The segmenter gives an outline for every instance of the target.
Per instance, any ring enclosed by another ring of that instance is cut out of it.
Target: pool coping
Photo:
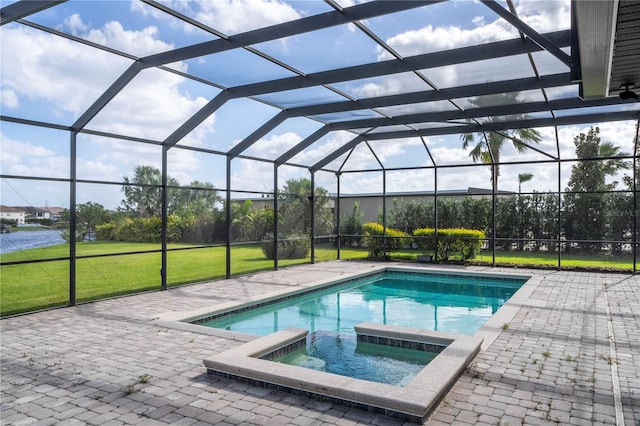
[[[371,323],[362,323],[355,327],[358,335],[362,335],[411,342],[428,343],[446,347],[409,382],[403,387],[357,379],[268,360],[261,357],[307,337],[308,329],[290,328],[261,337],[216,355],[203,361],[209,374],[245,381],[256,385],[280,388],[300,392],[341,404],[358,407],[411,421],[424,422],[432,410],[479,351],[483,340],[479,337],[439,332],[421,329],[391,326]]]

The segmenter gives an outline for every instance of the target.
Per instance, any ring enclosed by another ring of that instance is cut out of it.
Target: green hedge
[[[362,242],[363,246],[369,250],[369,257],[379,257],[383,256],[388,252],[405,248],[411,245],[412,239],[409,234],[395,229],[389,228],[385,230],[384,226],[378,223],[371,222],[363,224],[363,235]]]
[[[475,257],[477,252],[481,250],[482,243],[485,238],[485,232],[478,230],[459,228],[446,228],[438,229],[437,238],[434,228],[422,228],[414,231],[415,241],[422,251],[427,254],[431,254],[435,252],[436,260],[448,260],[454,256],[460,260],[467,260]]]
[[[162,218],[156,216],[145,218],[127,218],[114,222],[108,222],[95,226],[96,238],[103,241],[115,241],[151,243],[157,243],[161,242],[162,230]],[[177,216],[169,215],[167,222],[167,232],[168,242],[181,242],[183,231],[189,228],[189,222]]]
[[[278,250],[278,259],[301,259],[305,258],[309,255],[311,244],[309,235],[292,234],[285,240],[278,240],[277,244]],[[275,255],[275,249],[273,239],[273,234],[269,234],[266,241],[263,241],[261,247],[263,253],[267,259],[274,259]]]

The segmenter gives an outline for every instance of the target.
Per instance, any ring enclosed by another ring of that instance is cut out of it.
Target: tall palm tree
[[[158,169],[152,166],[144,165],[139,165],[134,168],[133,177],[124,176],[122,188],[126,198],[122,203],[128,211],[135,211],[140,217],[148,217],[160,215],[162,210],[162,172]],[[180,185],[176,179],[168,177],[167,184],[171,187]]]
[[[471,150],[469,154],[472,158],[474,162],[482,161],[483,163],[491,165],[491,177],[492,187],[496,192],[498,188],[498,178],[500,174],[499,166],[500,162],[501,152],[507,140],[510,140],[515,148],[520,153],[524,153],[528,147],[524,144],[537,143],[541,142],[541,135],[537,130],[524,128],[525,129],[508,130],[497,132],[487,132],[469,133],[461,135],[462,144],[463,149],[467,149],[474,143],[477,143]],[[482,108],[500,105],[510,105],[518,102],[519,93],[513,92],[473,98],[469,100],[470,105],[475,108]],[[513,114],[504,116],[492,116],[487,119],[490,122],[521,120],[528,118],[527,114]]]
[[[529,173],[520,173],[518,176],[519,191],[518,194],[522,193],[521,192],[521,187],[522,183],[529,181],[533,178],[533,174]]]
[[[603,161],[602,170],[605,176],[614,176],[619,171],[630,167],[630,163],[623,159],[613,157],[621,157],[629,155],[618,146],[608,141],[600,143],[598,151],[598,157],[607,159]],[[614,190],[617,182],[608,185],[608,189]]]

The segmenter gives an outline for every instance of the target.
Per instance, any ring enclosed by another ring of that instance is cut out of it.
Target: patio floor
[[[404,423],[397,419],[266,388],[255,387],[206,375],[203,359],[243,343],[214,336],[158,326],[153,320],[168,312],[183,312],[252,297],[327,278],[339,278],[347,272],[370,269],[374,263],[334,261],[292,268],[120,298],[4,319],[1,323],[1,424],[84,424],[107,425],[199,424],[392,425]],[[430,417],[427,424],[519,425],[524,424],[613,424],[640,425],[640,276],[617,274],[474,267],[464,267],[468,270],[534,275],[540,278],[536,288],[517,310],[513,318],[486,350],[481,351]]]

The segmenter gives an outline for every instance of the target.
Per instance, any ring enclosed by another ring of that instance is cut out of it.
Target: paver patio
[[[338,278],[347,271],[368,270],[374,263],[336,261],[291,268],[119,298],[9,318],[1,320],[1,424],[43,424],[148,425],[159,424],[200,425],[208,424],[383,425],[403,424],[398,419],[278,391],[207,376],[202,360],[243,342],[155,325],[152,321],[167,311],[181,312],[245,298],[325,278]],[[514,317],[486,350],[482,350],[435,410],[426,424],[518,425],[523,424],[613,424],[640,425],[640,277],[621,274],[472,267],[464,267],[469,271],[512,272],[542,277],[536,289],[518,309]]]

